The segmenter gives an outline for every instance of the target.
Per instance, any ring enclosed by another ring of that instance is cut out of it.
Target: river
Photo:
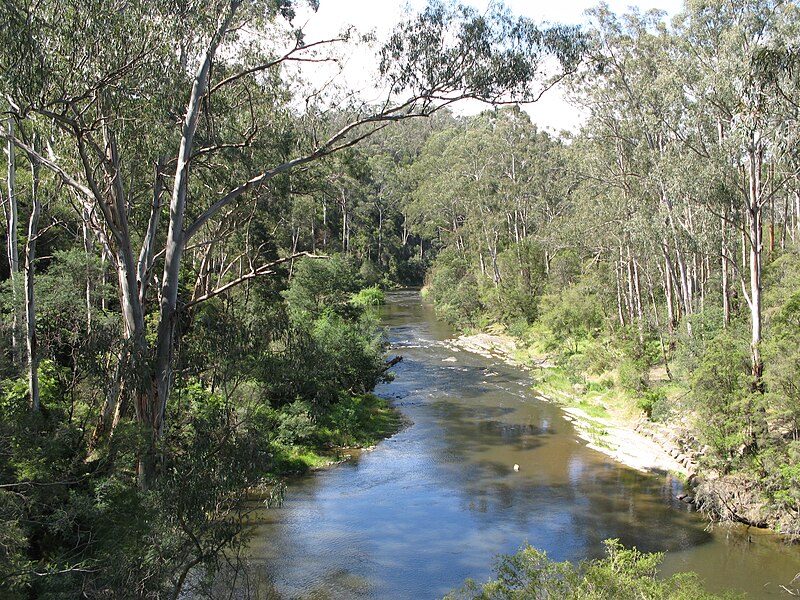
[[[393,351],[405,357],[394,369],[395,381],[380,385],[375,393],[392,400],[414,424],[359,458],[291,483],[283,507],[262,512],[250,548],[252,577],[268,582],[283,598],[326,599],[437,599],[469,578],[486,580],[498,553],[513,553],[525,542],[544,550],[557,561],[601,556],[603,539],[614,538],[645,551],[665,551],[664,573],[694,569],[712,592],[727,589],[748,592],[752,598],[779,597],[800,569],[800,548],[786,546],[774,535],[738,527],[711,527],[686,505],[674,499],[681,483],[669,475],[643,474],[619,465],[585,445],[558,407],[537,398],[530,375],[493,360],[447,347],[443,342],[454,335],[412,291],[391,294],[381,314]]]

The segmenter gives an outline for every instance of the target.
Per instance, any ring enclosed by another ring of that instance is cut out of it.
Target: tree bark
[[[763,364],[760,354],[760,345],[762,337],[762,301],[761,297],[762,251],[762,204],[761,171],[763,156],[763,146],[759,135],[755,133],[752,137],[752,143],[748,151],[748,204],[746,213],[748,217],[750,245],[749,259],[750,291],[748,302],[751,314],[751,344],[752,374],[755,380],[755,385],[760,388],[763,371]]]
[[[138,389],[137,408],[137,421],[149,430],[150,440],[149,448],[140,456],[138,472],[140,488],[145,489],[151,487],[155,474],[155,453],[157,444],[163,434],[164,417],[172,379],[171,363],[174,353],[180,266],[185,243],[184,224],[189,168],[198,121],[202,106],[202,99],[207,90],[211,66],[218,46],[226,32],[240,4],[239,0],[233,0],[210,42],[195,76],[183,123],[180,145],[177,157],[170,206],[170,216],[166,242],[160,299],[159,320],[156,343],[156,361],[150,389]],[[134,349],[146,349],[144,337],[144,326],[134,341]]]
[[[726,328],[730,325],[731,316],[730,293],[730,289],[728,269],[728,253],[726,233],[727,227],[726,215],[724,213],[721,219],[721,280],[723,311],[723,327]]]
[[[17,360],[20,352],[18,335],[19,331],[18,314],[17,286],[19,270],[19,257],[17,236],[18,222],[18,208],[16,190],[16,148],[10,138],[7,145],[7,191],[8,201],[7,246],[12,292],[13,307],[12,312],[12,348],[14,360]],[[7,131],[10,137],[14,135],[14,118],[9,114],[7,121]]]
[[[36,309],[34,287],[34,273],[36,257],[36,245],[38,233],[38,227],[41,211],[41,203],[39,195],[40,165],[34,157],[30,155],[31,169],[31,214],[29,220],[27,241],[25,251],[25,278],[24,282],[25,300],[26,341],[28,379],[31,409],[37,413],[40,409],[39,374],[39,356],[36,333]]]

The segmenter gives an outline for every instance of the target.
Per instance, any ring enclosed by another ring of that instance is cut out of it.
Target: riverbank
[[[564,418],[572,422],[581,438],[585,440],[589,447],[605,454],[620,463],[643,472],[676,473],[691,482],[697,479],[696,455],[686,456],[680,448],[684,435],[681,427],[649,423],[641,416],[622,411],[611,411],[607,405],[590,402],[580,388],[568,391],[564,385],[560,386],[542,376],[544,391],[538,389],[540,397],[561,406]],[[547,356],[521,356],[521,351],[516,341],[508,335],[497,333],[480,333],[471,335],[462,335],[448,343],[454,349],[461,350],[500,360],[506,364],[527,370],[556,370],[556,366]]]
[[[688,416],[655,422],[646,416],[640,404],[618,390],[610,377],[576,385],[561,367],[544,354],[537,355],[513,338],[499,331],[458,336],[447,344],[454,349],[476,353],[534,373],[536,380],[535,389],[540,397],[561,406],[564,418],[573,423],[579,436],[586,441],[588,447],[605,454],[619,463],[643,472],[674,473],[686,482],[686,490],[677,496],[679,500],[697,506],[712,522],[737,523],[778,532],[788,541],[796,542],[800,536],[800,519],[795,511],[779,509],[767,501],[761,483],[746,473],[737,472],[722,476],[713,470],[701,470],[700,462],[708,447],[703,447]],[[667,380],[654,368],[650,375],[650,381]]]
[[[296,438],[294,443],[273,443],[269,476],[279,477],[301,475],[311,471],[327,468],[348,461],[374,449],[379,442],[397,433],[410,425],[408,418],[390,402],[373,394],[345,395],[327,417],[315,421],[301,414],[284,426],[304,431],[304,437]]]

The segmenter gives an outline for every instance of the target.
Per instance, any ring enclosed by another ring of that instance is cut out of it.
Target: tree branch
[[[305,251],[299,252],[255,268],[248,273],[241,276],[203,295],[193,299],[184,305],[183,308],[187,309],[209,299],[210,299],[249,280],[263,275],[274,274],[274,267],[304,256],[309,258],[318,259],[327,259],[330,257],[323,255],[316,255]]]
[[[294,57],[293,55],[319,46],[347,41],[347,37],[338,37],[319,41],[304,45],[297,45],[279,58],[274,60],[245,70],[230,76],[222,80],[210,88],[208,94],[210,95],[214,93],[224,86],[239,79],[250,75],[268,70],[286,61],[301,62],[326,62],[333,59],[310,59],[299,57]]]

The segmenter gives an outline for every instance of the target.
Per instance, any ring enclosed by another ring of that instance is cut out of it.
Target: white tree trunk
[[[39,366],[39,355],[36,334],[36,311],[34,287],[34,274],[36,255],[36,244],[38,232],[38,224],[41,212],[41,204],[39,196],[39,175],[40,167],[37,160],[31,156],[31,184],[32,202],[25,253],[25,278],[24,282],[25,300],[26,340],[28,381],[31,406],[32,411],[40,411],[40,400],[38,370]]]
[[[16,151],[14,143],[9,139],[7,146],[7,185],[8,207],[7,238],[7,249],[12,289],[13,308],[12,313],[12,349],[15,362],[20,354],[18,332],[19,334],[17,288],[19,269],[19,257],[17,237],[18,221],[18,209],[16,191]],[[9,116],[7,122],[7,131],[10,137],[14,135],[14,122],[13,117]]]
[[[215,35],[211,40],[195,76],[184,119],[179,150],[177,155],[171,200],[160,297],[159,321],[156,343],[156,361],[151,390],[140,389],[137,401],[137,418],[139,422],[149,428],[152,439],[151,453],[163,432],[164,419],[172,378],[171,364],[174,350],[180,266],[185,243],[184,234],[184,225],[189,167],[203,97],[207,90],[211,66],[218,46],[226,32],[239,6],[239,0],[233,0],[226,15],[222,19]],[[145,489],[151,485],[154,475],[154,455],[140,456],[139,473],[140,486]]]
[[[763,157],[763,147],[760,138],[756,132],[753,137],[753,144],[748,150],[748,202],[747,213],[749,224],[750,247],[749,256],[749,295],[748,302],[751,314],[751,344],[752,374],[756,381],[757,385],[762,376],[763,366],[760,354],[760,345],[762,337],[762,301],[761,297],[762,253],[762,220],[763,192],[761,182],[761,169]]]

